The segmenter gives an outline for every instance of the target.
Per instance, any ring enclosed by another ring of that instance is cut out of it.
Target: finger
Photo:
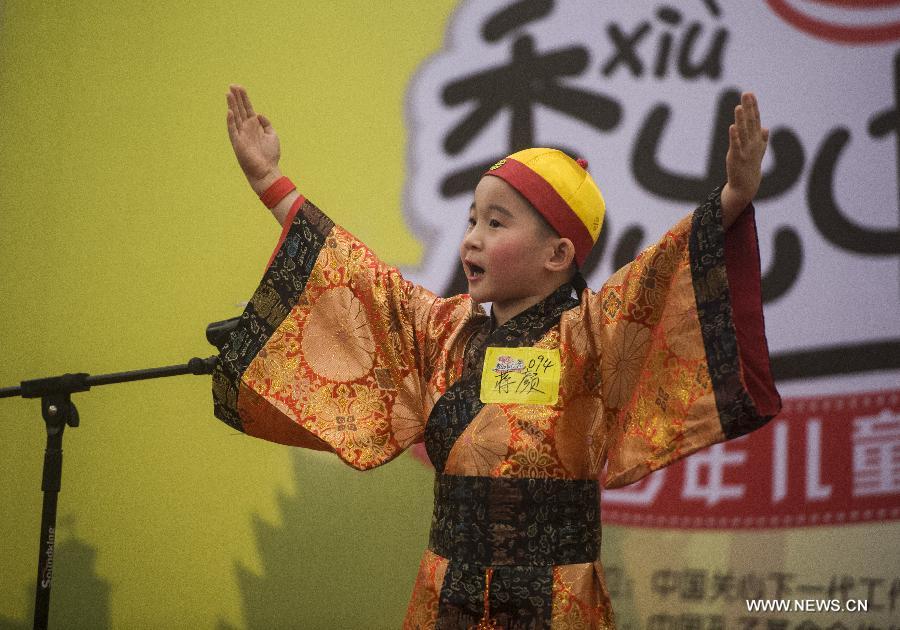
[[[748,92],[742,95],[742,106],[746,114],[748,131],[751,136],[756,136],[759,132],[761,125],[760,116],[757,102],[755,97],[752,93]]]
[[[236,85],[232,87],[232,92],[236,108],[236,113],[241,122],[245,121],[247,118],[247,114],[244,108],[242,94],[241,96],[242,88]]]
[[[255,113],[246,90],[241,89],[242,102],[245,110],[247,112],[247,116],[251,118],[255,116]]]
[[[739,131],[736,125],[733,124],[729,126],[729,144],[726,156],[726,170],[734,166],[743,159],[744,151],[744,147],[742,144]]]
[[[244,104],[244,90],[241,86],[237,86],[236,97],[236,101],[238,109],[242,118],[242,122],[247,122],[249,115]]]
[[[767,144],[769,139],[769,134],[770,132],[768,128],[763,127],[762,129],[761,127],[761,133],[762,139],[765,144]]]
[[[735,124],[741,145],[746,146],[749,141],[749,135],[747,125],[747,116],[742,106],[740,105],[735,108]]]
[[[240,114],[237,106],[236,93],[236,88],[234,85],[230,85],[227,96],[229,107],[235,117],[236,123],[240,126]]]
[[[238,85],[238,91],[237,95],[238,99],[238,103],[245,120],[246,121],[254,117],[252,113],[251,109],[248,108],[249,102],[249,98],[244,88]]]
[[[228,132],[229,136],[232,141],[236,138],[238,131],[233,111],[229,109],[226,115],[226,120]]]
[[[728,130],[729,136],[729,150],[734,151],[739,151],[741,147],[741,142],[739,133],[736,124],[730,125]]]
[[[257,114],[257,118],[262,126],[265,133],[270,133],[273,131],[272,126],[270,121],[267,117],[262,114]]]
[[[227,115],[230,122],[229,124],[234,126],[236,132],[240,127],[240,121],[238,117],[234,95],[230,92],[226,94],[226,99],[228,107]]]

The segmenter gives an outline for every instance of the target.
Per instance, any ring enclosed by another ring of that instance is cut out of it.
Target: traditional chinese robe
[[[702,447],[752,431],[774,416],[781,404],[770,374],[762,318],[758,253],[752,208],[744,212],[726,236],[722,227],[718,193],[606,282],[598,293],[587,290],[575,298],[569,284],[498,328],[467,295],[444,299],[410,283],[306,200],[286,224],[278,250],[222,354],[213,381],[216,416],[245,433],[284,444],[331,451],[354,468],[369,469],[389,461],[422,439],[436,471],[432,530],[406,616],[406,628],[469,628],[488,611],[501,628],[612,628],[612,615],[600,560],[599,477],[607,487],[621,487]],[[558,396],[554,404],[483,403],[481,387],[486,349],[529,346],[560,352]]]

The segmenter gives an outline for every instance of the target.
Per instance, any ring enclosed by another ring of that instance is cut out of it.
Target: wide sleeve
[[[612,488],[626,485],[701,448],[749,433],[767,422],[782,408],[770,369],[761,302],[759,256],[753,207],[746,209],[726,233],[722,228],[719,190],[714,192],[706,202],[610,279],[598,293],[588,296],[589,325],[598,351],[604,412],[595,438],[604,440],[606,455],[605,487]]]
[[[433,402],[426,392],[426,384],[441,346],[472,309],[464,298],[445,300],[403,279],[397,270],[381,262],[368,248],[304,199],[295,215],[288,217],[278,246],[261,281],[221,352],[213,378],[214,413],[220,420],[250,435],[283,444],[332,451],[354,468],[367,469],[385,463],[422,438],[425,420]]]

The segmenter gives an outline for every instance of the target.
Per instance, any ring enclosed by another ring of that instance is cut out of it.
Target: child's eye
[[[476,221],[474,217],[469,217],[468,220],[468,226],[470,227],[474,227],[476,223]]]
[[[499,221],[495,219],[491,219],[489,223],[489,226],[493,228],[502,227],[502,225]]]

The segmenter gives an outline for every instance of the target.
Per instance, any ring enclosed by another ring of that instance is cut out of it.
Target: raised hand
[[[723,222],[727,228],[741,212],[754,198],[759,188],[761,180],[761,163],[766,150],[770,130],[761,126],[760,115],[756,98],[751,92],[741,94],[741,104],[735,108],[735,121],[729,128],[729,147],[726,157],[727,182],[722,191],[721,197],[723,212]]]
[[[280,142],[269,120],[261,114],[255,113],[249,98],[243,87],[232,84],[226,97],[228,106],[227,117],[228,134],[237,160],[253,190],[259,195],[281,175],[278,166],[280,156]]]

